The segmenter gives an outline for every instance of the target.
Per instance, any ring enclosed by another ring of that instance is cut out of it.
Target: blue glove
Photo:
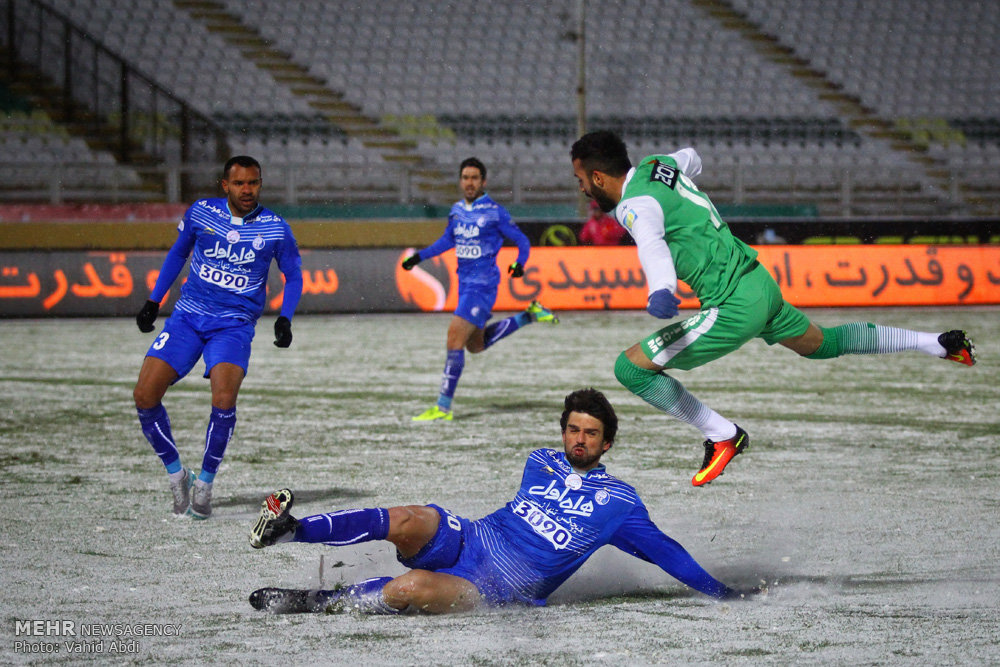
[[[680,301],[672,292],[666,289],[662,289],[654,292],[649,296],[646,309],[649,314],[660,319],[668,319],[677,315]]]

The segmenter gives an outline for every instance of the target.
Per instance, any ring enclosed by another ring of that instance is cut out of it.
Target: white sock
[[[939,334],[917,332],[917,336],[916,349],[927,354],[938,357],[943,358],[948,354],[945,348],[939,343],[938,338]]]

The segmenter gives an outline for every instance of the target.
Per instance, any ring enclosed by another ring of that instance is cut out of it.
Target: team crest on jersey
[[[234,230],[231,230],[227,233],[226,238],[227,242],[231,244],[238,243],[240,240],[240,235],[238,231]]]
[[[678,178],[678,170],[670,165],[658,161],[654,162],[650,177],[650,182],[660,182],[664,184],[669,188],[674,189]]]
[[[264,248],[265,242],[262,236],[258,234],[254,239],[252,243],[252,247],[256,250],[260,250]]]
[[[601,489],[596,492],[594,497],[597,504],[603,506],[609,503],[611,498],[610,494],[606,489]]]

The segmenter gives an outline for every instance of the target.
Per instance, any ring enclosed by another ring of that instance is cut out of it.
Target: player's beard
[[[597,186],[592,184],[589,193],[591,198],[597,203],[601,210],[606,214],[616,208],[618,202],[614,201],[606,192]]]
[[[581,470],[590,470],[603,454],[603,451],[594,455],[589,455],[584,447],[583,454],[578,456],[574,452],[576,446],[568,448],[565,453],[568,462],[575,468]]]

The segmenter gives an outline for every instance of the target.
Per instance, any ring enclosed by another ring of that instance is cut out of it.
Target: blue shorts
[[[190,372],[200,357],[204,357],[205,365],[204,377],[208,378],[211,369],[220,362],[232,363],[242,368],[245,375],[248,369],[252,340],[255,333],[255,324],[237,318],[204,316],[175,311],[166,321],[163,328],[149,348],[146,355],[163,360],[177,372],[179,380]]]
[[[492,316],[492,309],[497,299],[498,287],[478,286],[460,288],[458,304],[454,314],[482,329]]]
[[[430,504],[440,515],[438,530],[429,542],[415,555],[409,558],[396,557],[407,568],[428,570],[460,577],[474,584],[486,603],[496,606],[514,603],[539,605],[545,603],[525,596],[509,585],[495,566],[492,553],[480,537],[474,523],[434,504]]]

